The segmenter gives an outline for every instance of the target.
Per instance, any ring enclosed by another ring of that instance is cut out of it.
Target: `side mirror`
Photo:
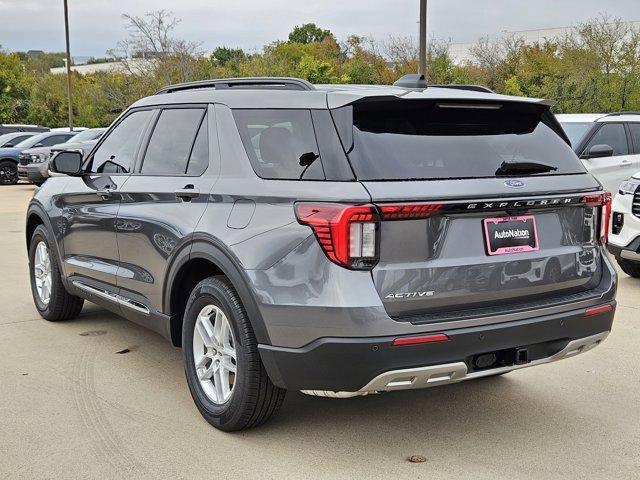
[[[81,153],[76,151],[61,151],[51,160],[51,166],[56,173],[64,174],[72,176],[77,176],[82,174],[83,157]]]
[[[598,144],[600,145],[595,145],[591,147],[587,153],[586,158],[596,158],[613,157],[614,151],[612,147],[608,145],[604,144]]]
[[[38,144],[32,145],[34,146],[30,148],[36,148],[45,146],[41,143],[36,143]]]

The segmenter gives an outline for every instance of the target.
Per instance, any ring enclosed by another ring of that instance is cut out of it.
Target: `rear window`
[[[232,111],[247,154],[257,175],[266,179],[313,180],[321,180],[325,179],[310,110],[295,110],[240,109]]]
[[[556,171],[547,174],[565,174],[584,173],[584,168],[567,143],[542,118],[548,114],[546,107],[515,103],[470,103],[461,104],[445,102],[412,100],[362,101],[332,112],[342,140],[358,179],[363,180],[449,179],[494,177],[502,162],[541,162],[557,167]]]

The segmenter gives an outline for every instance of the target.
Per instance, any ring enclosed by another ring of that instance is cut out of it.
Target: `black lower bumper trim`
[[[627,251],[635,253],[640,253],[640,235],[633,240],[625,247],[623,247],[611,244],[611,243],[607,244],[607,248],[610,253],[616,257],[620,257],[622,255],[622,251]]]
[[[409,346],[391,346],[395,337],[371,338],[322,338],[305,347],[297,349],[260,345],[261,358],[271,379],[278,386],[292,390],[321,390],[355,392],[365,386],[371,379],[386,371],[465,361],[470,372],[475,369],[474,360],[478,354],[503,351],[511,349],[526,349],[528,362],[551,356],[563,349],[570,341],[587,337],[611,330],[615,309],[615,302],[609,302],[613,307],[612,311],[586,316],[584,309],[514,322],[496,324],[485,326],[441,331],[449,337],[449,341]]]

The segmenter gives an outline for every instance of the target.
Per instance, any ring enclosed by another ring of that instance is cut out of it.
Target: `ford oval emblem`
[[[521,188],[525,186],[525,184],[523,181],[515,179],[511,179],[504,182],[505,185],[512,188]]]

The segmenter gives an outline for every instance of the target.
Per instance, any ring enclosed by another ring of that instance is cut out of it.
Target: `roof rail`
[[[614,116],[634,115],[640,115],[640,112],[632,111],[629,111],[625,112],[614,112],[607,114],[606,114],[599,118],[602,118]]]
[[[295,90],[306,91],[315,90],[314,86],[306,80],[296,78],[276,77],[249,77],[245,78],[232,78],[214,79],[190,82],[167,86],[157,91],[155,94],[163,94],[186,90],[205,88],[226,89],[234,88],[237,89],[262,89],[285,90]]]

